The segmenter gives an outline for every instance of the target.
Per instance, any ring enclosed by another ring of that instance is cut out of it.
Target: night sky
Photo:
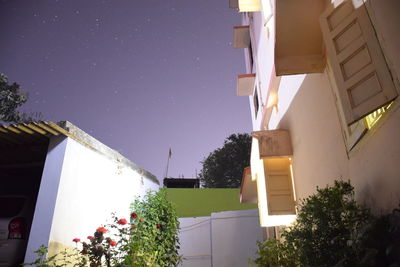
[[[0,0],[0,71],[8,76],[10,82],[17,82],[29,95],[28,103],[21,109],[28,112],[41,112],[43,120],[57,121],[67,120],[154,174],[161,180],[164,176],[169,148],[173,151],[168,176],[193,177],[201,168],[200,161],[216,148],[222,146],[224,139],[232,133],[251,132],[251,122],[248,98],[236,96],[236,74],[245,73],[243,50],[232,48],[232,27],[240,24],[240,15],[234,10],[229,8],[229,0],[47,0]]]

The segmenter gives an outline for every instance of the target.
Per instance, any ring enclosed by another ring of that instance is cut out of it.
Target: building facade
[[[237,0],[231,0],[230,6],[238,9],[242,19],[242,25],[234,27],[234,48],[244,48],[246,72],[237,76],[237,95],[249,97],[253,130],[253,140],[250,170],[245,171],[242,186],[242,199],[258,202],[261,226],[273,226],[287,224],[295,218],[298,201],[315,192],[317,186],[322,187],[333,184],[334,180],[349,180],[355,188],[356,199],[377,213],[390,211],[400,204],[400,105],[397,97],[400,93],[400,53],[397,49],[400,45],[399,18],[400,2],[395,0],[380,1],[376,0]]]
[[[94,233],[97,227],[110,222],[112,213],[119,217],[130,218],[130,204],[138,197],[145,195],[147,190],[158,191],[159,183],[156,177],[152,174],[86,133],[68,121],[55,122],[37,122],[4,126],[0,125],[0,178],[1,184],[0,195],[26,196],[34,204],[31,217],[26,218],[26,227],[31,230],[27,235],[26,250],[24,262],[32,262],[37,259],[35,252],[42,244],[49,248],[49,255],[53,255],[67,248],[76,247],[72,239],[77,237],[82,239]]]

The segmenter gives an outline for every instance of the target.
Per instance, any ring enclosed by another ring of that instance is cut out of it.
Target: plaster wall
[[[59,185],[62,167],[64,161],[64,157],[67,145],[67,138],[63,137],[52,137],[49,142],[48,150],[42,175],[41,182],[39,190],[33,219],[24,262],[32,262],[36,260],[36,256],[33,252],[37,250],[42,245],[47,245],[49,240],[50,230],[52,224]]]
[[[293,149],[293,171],[297,198],[302,199],[315,192],[316,186],[324,186],[328,184],[333,184],[334,179],[350,179],[356,190],[356,196],[358,200],[366,204],[376,212],[389,211],[400,203],[400,169],[399,165],[400,159],[400,107],[397,100],[389,111],[361,140],[348,154],[345,145],[345,141],[341,132],[345,126],[341,124],[335,104],[335,99],[328,80],[326,74],[315,74],[306,76],[297,93],[279,124],[278,128],[290,130]]]
[[[259,218],[257,208],[252,210],[245,210],[229,211],[214,213],[207,217],[179,218],[181,228],[179,236],[181,247],[179,252],[183,257],[183,263],[179,266],[190,267],[205,267],[209,266],[228,267],[241,267],[249,265],[249,259],[254,260],[256,256],[257,246],[256,240],[263,241],[263,231],[259,224]]]
[[[124,164],[117,158],[108,157],[75,141],[75,140],[68,138],[60,179],[59,186],[49,240],[49,253],[52,253],[66,246],[74,246],[72,239],[77,236],[83,240],[89,235],[93,235],[95,229],[101,225],[111,221],[111,213],[115,212],[118,217],[129,218],[129,206],[137,196],[143,195],[147,189],[158,190],[159,185],[145,177],[144,175]]]
[[[179,218],[180,226],[179,237],[180,243],[180,247],[179,254],[183,256],[183,260],[180,266],[191,267],[212,267],[211,244],[211,238],[210,227],[211,223],[210,216],[204,217]]]
[[[211,216],[211,228],[212,244],[211,248],[212,252],[212,266],[225,267],[239,267],[248,266],[250,259],[254,260],[256,256],[257,246],[256,240],[263,241],[263,231],[259,224],[258,209],[252,210],[230,211],[218,213],[213,213]]]
[[[398,190],[400,186],[400,106],[398,98],[390,109],[349,153],[346,148],[343,131],[345,126],[340,120],[332,87],[326,73],[316,74],[282,76],[278,94],[278,112],[273,112],[268,123],[268,129],[288,129],[291,135],[293,150],[293,170],[296,193],[298,199],[302,199],[315,192],[316,186],[324,186],[332,183],[336,179],[350,180],[355,187],[356,198],[370,207],[376,212],[387,212],[399,205],[400,201],[400,194]],[[400,61],[400,54],[398,50],[400,43],[400,36],[398,32],[400,3],[395,0],[382,1],[376,0],[365,0],[372,21],[399,93]],[[259,42],[257,57],[258,63],[257,75],[262,84],[265,79],[263,75],[269,72],[273,57],[263,57],[259,55],[270,54],[272,47],[262,38],[257,38]],[[266,126],[253,119],[253,129],[257,130]],[[250,96],[251,107],[253,104]]]
[[[254,51],[253,52],[256,76],[256,80],[255,83],[259,91],[259,103],[260,107],[257,117],[255,114],[253,94],[249,96],[249,100],[251,109],[253,130],[259,130],[262,122],[262,107],[267,104],[267,94],[273,68],[273,60],[269,60],[273,58],[274,48],[274,39],[272,37],[274,33],[274,20],[265,21],[264,16],[261,12],[255,12],[251,20],[251,32],[252,40],[255,40],[253,46]],[[262,70],[264,71],[257,71]]]

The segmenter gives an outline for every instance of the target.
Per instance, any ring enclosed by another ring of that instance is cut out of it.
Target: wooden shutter
[[[291,172],[290,169],[290,162],[289,158],[269,158],[264,160],[264,170],[266,182],[267,192],[268,211],[268,215],[282,215],[295,214],[295,204],[293,192]]]
[[[352,1],[347,0],[343,2],[335,8],[331,6],[323,12],[320,18],[321,27],[327,51],[331,64],[344,114],[345,120],[348,125],[362,118],[395,98],[397,94],[388,68],[378,41],[364,5],[354,8]]]

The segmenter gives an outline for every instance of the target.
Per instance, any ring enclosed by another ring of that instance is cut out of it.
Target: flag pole
[[[166,169],[165,178],[168,178],[168,174],[169,164],[170,159],[172,155],[171,148],[169,150],[167,161],[167,165]]]

